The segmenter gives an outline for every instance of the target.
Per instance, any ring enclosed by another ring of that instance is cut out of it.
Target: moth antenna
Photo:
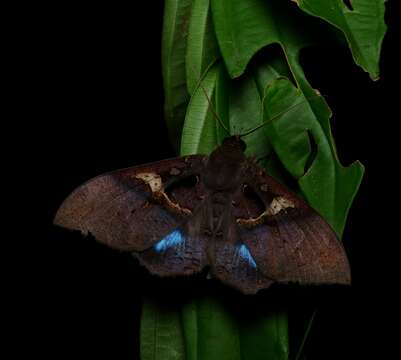
[[[267,120],[259,125],[243,134],[240,134],[239,136],[240,138],[248,135],[279,118],[283,115],[291,110],[296,107],[303,104],[308,100],[316,98],[322,96],[321,94],[315,96],[306,98],[306,99],[298,103],[291,106],[285,110],[284,110],[281,112],[280,112],[273,117],[271,119]],[[263,100],[265,97],[264,95]],[[263,102],[262,105],[263,107]]]
[[[214,60],[209,63],[211,64],[209,64],[201,75],[196,85],[196,88],[200,87],[204,93],[208,103],[209,107],[211,110],[213,115],[221,126],[227,133],[229,135],[230,135],[230,131],[229,130],[216,112],[211,100],[208,95],[203,85],[202,86],[202,81],[208,72],[218,61],[218,59],[214,59]],[[192,66],[192,70],[194,71],[195,70]]]
[[[221,127],[226,131],[228,135],[230,135],[230,131],[229,130],[219,116],[215,110],[210,98],[209,97],[206,91],[201,82],[199,82],[199,85],[204,93],[205,96],[207,100],[209,107],[212,112],[212,113],[217,120]]]

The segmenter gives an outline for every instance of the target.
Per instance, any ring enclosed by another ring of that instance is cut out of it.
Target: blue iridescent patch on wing
[[[246,246],[247,245],[242,244],[239,248],[239,255],[246,261],[251,265],[251,267],[255,268],[257,267],[256,263],[251,254]]]
[[[157,252],[163,252],[167,250],[167,249],[178,245],[184,242],[184,237],[180,230],[174,230],[174,231],[165,236],[164,238],[154,245],[154,250]]]

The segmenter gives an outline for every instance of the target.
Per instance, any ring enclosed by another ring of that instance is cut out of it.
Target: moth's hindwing
[[[211,267],[214,276],[226,284],[237,289],[245,294],[254,294],[258,291],[269,287],[274,282],[263,274],[249,248],[240,236],[238,227],[233,220],[229,226],[227,237],[227,241],[217,241],[213,244],[215,255]]]
[[[189,275],[200,271],[207,265],[208,261],[206,255],[207,240],[201,230],[202,217],[198,211],[195,214],[185,221],[180,226],[161,238],[151,247],[141,252],[135,252],[134,255],[151,273],[160,276],[172,276]]]

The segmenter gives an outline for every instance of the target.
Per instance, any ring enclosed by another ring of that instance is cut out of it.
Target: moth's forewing
[[[99,241],[114,248],[126,251],[143,251],[151,247],[185,222],[191,215],[190,211],[196,208],[200,202],[201,197],[197,196],[198,187],[194,186],[172,190],[171,197],[175,197],[175,202],[180,204],[181,209],[169,209],[163,196],[167,188],[174,185],[175,180],[184,178],[200,171],[203,165],[203,157],[195,155],[186,157],[167,160],[111,172],[94,178],[76,189],[63,203],[59,209],[54,220],[55,224],[69,229],[78,230],[85,234],[89,232]],[[189,212],[181,211],[186,208]]]

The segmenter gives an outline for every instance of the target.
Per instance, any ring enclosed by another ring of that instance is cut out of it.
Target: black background
[[[109,250],[93,241],[51,226],[52,217],[63,199],[77,186],[88,179],[103,172],[171,157],[175,152],[169,144],[163,119],[163,94],[160,55],[163,2],[139,2],[132,6],[58,3],[24,10],[26,16],[15,56],[14,86],[19,95],[13,117],[17,126],[19,160],[16,166],[23,171],[21,188],[29,193],[29,200],[25,196],[18,210],[17,225],[12,238],[17,242],[22,237],[30,244],[16,253],[18,259],[13,268],[21,276],[13,284],[23,292],[18,298],[14,325],[17,336],[27,335],[32,341],[15,350],[26,350],[47,359],[82,358],[138,359],[139,320],[141,307],[141,294],[159,285],[128,255]],[[313,86],[323,92],[335,114],[331,122],[341,161],[345,166],[358,159],[366,166],[366,175],[351,211],[344,235],[344,242],[352,266],[353,286],[349,289],[299,291],[289,292],[290,301],[305,307],[306,314],[317,304],[319,310],[306,347],[307,359],[335,359],[364,358],[372,354],[384,359],[391,350],[387,344],[392,341],[388,321],[394,317],[390,275],[396,272],[390,249],[399,236],[392,234],[392,199],[396,191],[392,181],[397,163],[393,160],[398,132],[394,129],[398,118],[398,108],[392,83],[397,72],[395,54],[395,14],[398,10],[393,1],[387,3],[386,19],[389,29],[383,45],[380,80],[374,83],[361,69],[354,65],[349,50],[311,49],[304,51],[302,59],[306,73]],[[162,286],[157,295],[169,297],[168,291]]]

